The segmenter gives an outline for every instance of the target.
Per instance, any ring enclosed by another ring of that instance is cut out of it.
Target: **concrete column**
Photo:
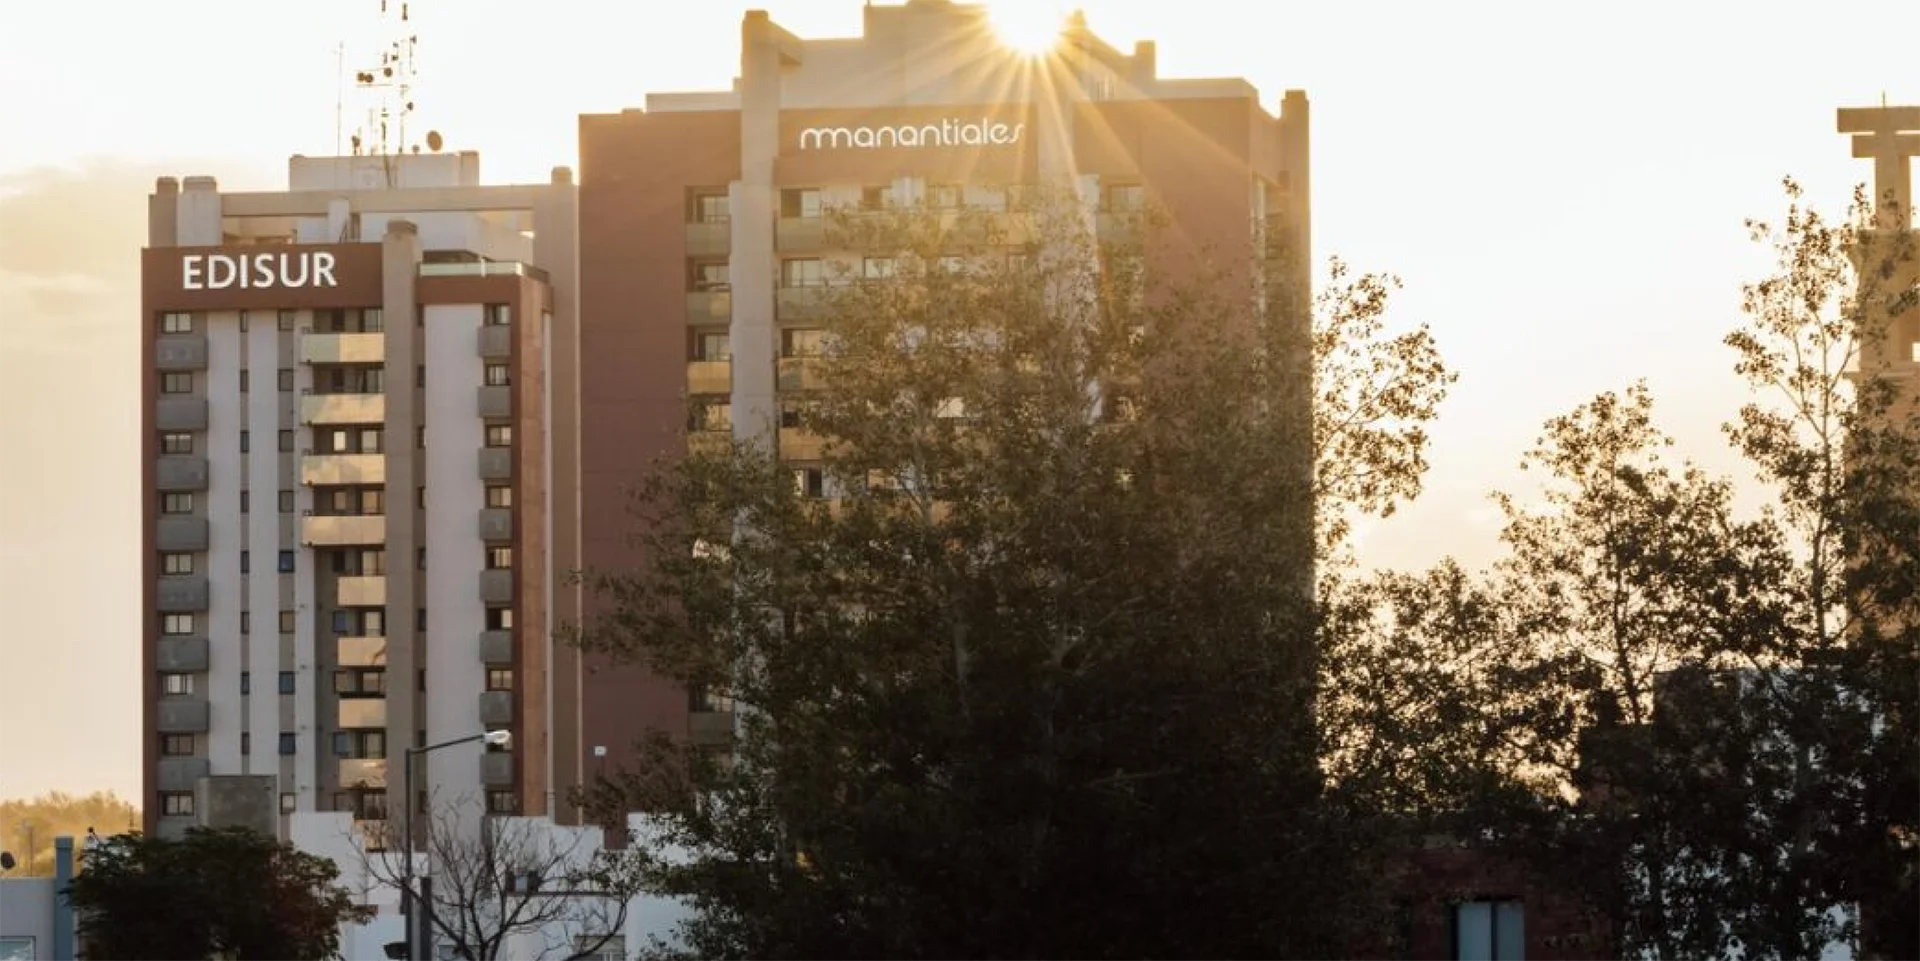
[[[551,282],[551,321],[546,330],[548,483],[550,530],[548,575],[549,619],[548,632],[549,662],[547,702],[551,707],[547,782],[556,792],[548,809],[560,823],[580,823],[579,810],[563,794],[585,780],[582,744],[583,664],[579,651],[569,644],[552,642],[554,628],[578,621],[584,611],[581,587],[568,584],[569,575],[583,566],[581,551],[580,462],[580,334],[576,287],[578,275],[578,191],[569,168],[555,167],[550,188],[542,192],[535,205],[533,251],[535,262],[548,272]],[[538,323],[540,319],[528,317],[517,322]]]
[[[177,243],[178,231],[178,198],[181,183],[174,177],[161,177],[156,180],[155,192],[149,197],[149,223],[148,247],[171,247]]]
[[[176,243],[180,246],[216,246],[222,243],[221,200],[216,179],[209,176],[192,176],[185,179],[185,191],[176,197]]]
[[[741,179],[730,188],[732,312],[731,330],[732,374],[731,416],[735,439],[756,439],[777,446],[778,411],[775,397],[777,340],[774,286],[777,273],[774,246],[774,228],[778,212],[774,170],[779,148],[780,80],[780,37],[766,11],[749,11],[743,23],[741,87]]]
[[[419,362],[421,338],[416,283],[422,247],[414,223],[397,219],[389,223],[382,245],[383,310],[385,330],[385,471],[387,602],[385,612],[387,640],[387,751],[390,759],[403,760],[407,749],[415,746],[423,723],[416,673],[424,664],[423,639],[416,630],[416,611],[420,607],[416,555],[422,541],[416,528],[416,489],[422,452],[416,447],[416,427],[421,425],[414,371]],[[390,786],[389,817],[399,817],[415,803],[413,797],[394,797]],[[423,770],[415,770],[414,785],[424,784]],[[424,819],[415,816],[416,832]]]

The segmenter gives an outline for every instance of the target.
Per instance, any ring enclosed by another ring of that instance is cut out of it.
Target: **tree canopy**
[[[86,856],[85,869],[76,876],[67,891],[76,912],[83,955],[90,958],[143,959],[231,958],[236,959],[320,959],[337,957],[340,925],[369,919],[372,910],[355,904],[350,893],[336,882],[340,872],[333,862],[244,828],[190,828],[182,839],[168,839],[134,833],[111,836]]]

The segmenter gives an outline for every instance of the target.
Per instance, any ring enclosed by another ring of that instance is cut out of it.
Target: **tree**
[[[975,215],[871,214],[842,224],[845,244],[890,269],[824,289],[814,307],[830,347],[795,373],[820,386],[788,410],[783,425],[821,439],[818,475],[796,474],[756,439],[661,466],[637,492],[645,560],[637,571],[595,572],[591,584],[613,610],[583,640],[734,703],[738,735],[724,755],[660,737],[642,770],[601,789],[604,810],[650,809],[687,861],[655,864],[655,883],[699,909],[683,940],[700,956],[1328,955],[1377,924],[1367,832],[1321,796],[1311,715],[1315,660],[1310,588],[1315,551],[1309,322],[1290,295],[1259,299],[1245,272],[1195,270],[1189,283],[1167,283],[1153,251],[1097,240],[1072,212],[1051,207],[1031,216],[1031,241],[1009,259],[999,223]],[[1425,384],[1380,421],[1354,410],[1351,422],[1387,430],[1392,414],[1417,420],[1444,386],[1438,364],[1415,364],[1408,376]],[[1376,505],[1409,488],[1379,476],[1357,482]],[[1385,284],[1352,302],[1369,317],[1384,305]]]
[[[87,957],[122,959],[234,958],[239,959],[323,959],[337,956],[340,925],[367,920],[371,912],[354,904],[349,893],[336,883],[338,869],[332,862],[244,828],[190,828],[181,840],[134,834],[113,835],[88,856],[86,867],[66,889],[78,919],[78,932]]]
[[[65,836],[82,839],[91,828],[110,832],[122,827],[130,828],[138,821],[138,812],[133,805],[110,792],[95,792],[84,796],[55,791],[31,799],[0,801],[0,848],[13,853],[18,863],[13,876],[51,876],[54,872],[54,846],[56,837]]]
[[[423,826],[429,871],[407,874],[403,850],[369,851],[356,844],[365,871],[374,882],[402,892],[411,891],[414,905],[425,905],[433,940],[450,948],[456,957],[478,961],[493,961],[498,958],[571,959],[591,957],[623,935],[627,915],[641,880],[635,861],[620,852],[604,850],[588,835],[596,830],[560,826],[544,819],[482,815],[478,804],[462,799],[434,805]]]

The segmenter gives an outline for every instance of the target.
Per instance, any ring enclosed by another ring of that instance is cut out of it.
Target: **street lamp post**
[[[402,829],[405,840],[405,854],[403,865],[402,910],[408,948],[407,956],[418,961],[426,961],[432,956],[428,950],[430,932],[421,917],[429,908],[414,895],[414,833],[412,829],[412,816],[416,805],[412,784],[414,758],[440,749],[484,741],[489,747],[505,747],[511,743],[511,733],[505,730],[487,732],[404,750],[403,758],[402,784],[403,792],[403,808]],[[430,876],[430,862],[427,869]]]

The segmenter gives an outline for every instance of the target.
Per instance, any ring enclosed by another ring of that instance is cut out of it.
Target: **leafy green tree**
[[[244,828],[192,828],[179,840],[132,834],[115,835],[88,854],[86,866],[66,890],[76,912],[85,957],[121,959],[231,958],[236,959],[317,959],[337,957],[340,925],[368,920],[372,910],[354,904],[350,892],[336,883],[339,873],[333,862]]]
[[[600,800],[613,811],[638,803],[658,812],[661,841],[692,853],[658,868],[657,883],[699,909],[683,936],[698,956],[1329,956],[1378,927],[1384,906],[1371,897],[1375,847],[1363,820],[1322,797],[1311,711],[1314,683],[1314,488],[1344,475],[1364,507],[1389,503],[1408,483],[1363,475],[1374,464],[1416,470],[1425,436],[1401,423],[1428,417],[1448,378],[1422,339],[1402,348],[1417,380],[1385,414],[1354,410],[1347,426],[1400,444],[1334,441],[1307,417],[1314,342],[1297,290],[1260,297],[1245,271],[1194,272],[1191,283],[1167,284],[1138,247],[1101,242],[1069,211],[1034,214],[1031,242],[1010,259],[995,222],[904,212],[845,223],[847,244],[892,266],[886,278],[829,286],[814,306],[830,347],[795,373],[820,386],[783,415],[787,428],[821,438],[820,476],[799,475],[752,436],[723,452],[662,466],[638,492],[646,563],[592,578],[614,612],[584,638],[592,647],[643,660],[696,691],[726,693],[738,714],[737,739],[723,755],[660,738],[641,773],[604,785]],[[1339,301],[1356,327],[1379,335],[1386,281]],[[1314,475],[1315,445],[1345,451],[1351,472]],[[1353,404],[1365,403],[1364,384],[1335,376]]]

